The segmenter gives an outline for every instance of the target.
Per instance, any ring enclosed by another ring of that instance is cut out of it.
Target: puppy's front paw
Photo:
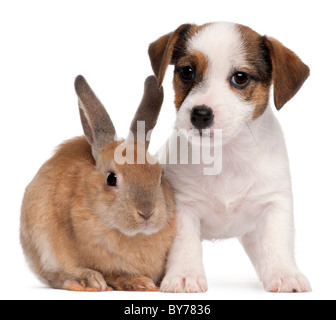
[[[160,290],[163,292],[180,293],[196,293],[205,292],[208,290],[207,281],[204,275],[200,274],[193,274],[191,273],[187,275],[167,275],[162,282]]]
[[[296,273],[282,273],[274,274],[268,278],[266,278],[263,282],[265,290],[272,292],[288,292],[292,293],[299,292],[311,292],[312,290],[310,286],[309,282],[303,274],[298,272]]]

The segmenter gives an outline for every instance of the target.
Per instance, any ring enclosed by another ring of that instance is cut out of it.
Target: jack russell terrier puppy
[[[181,25],[177,30],[161,37],[150,45],[148,51],[154,72],[161,86],[169,63],[175,65],[173,81],[177,114],[176,131],[169,139],[169,148],[163,148],[160,161],[164,164],[166,176],[176,192],[178,219],[178,233],[168,258],[166,275],[160,289],[165,292],[204,292],[208,289],[202,259],[202,241],[238,237],[251,260],[266,290],[273,292],[306,292],[311,290],[308,280],[297,268],[294,257],[293,201],[288,157],[282,130],[269,105],[270,92],[272,86],[275,106],[279,110],[296,94],[310,74],[309,68],[290,50],[275,39],[260,35],[246,26],[231,23],[219,22],[199,26],[192,24]],[[166,161],[189,152],[188,161],[194,148],[203,148],[211,146],[214,161],[220,159],[220,170],[206,174],[207,163],[202,157],[196,164],[189,161],[173,163]],[[177,139],[181,145],[186,142],[183,147],[178,148]],[[220,153],[213,151],[220,146]],[[187,134],[178,134],[181,130]]]

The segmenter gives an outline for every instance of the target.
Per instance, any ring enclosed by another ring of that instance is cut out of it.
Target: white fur
[[[234,24],[226,23],[217,23],[211,25],[196,35],[190,42],[188,48],[191,51],[200,51],[205,55],[208,61],[208,70],[206,74],[201,88],[192,91],[184,101],[177,115],[176,129],[192,129],[192,125],[190,121],[190,111],[195,106],[204,104],[212,108],[215,115],[214,122],[215,120],[214,128],[220,128],[223,132],[223,138],[231,138],[236,135],[240,128],[246,121],[252,117],[253,109],[249,103],[242,103],[241,98],[231,90],[229,79],[235,68],[240,69],[245,66],[244,59],[244,50],[239,39],[239,35]],[[230,50],[223,50],[223,48],[230,48]]]
[[[205,164],[169,164],[168,155],[162,152],[161,162],[165,164],[165,175],[172,184],[176,192],[178,219],[178,233],[168,260],[167,273],[160,290],[170,292],[200,292],[208,290],[202,260],[202,239],[208,240],[238,237],[250,258],[267,291],[310,291],[309,283],[297,268],[294,260],[293,237],[294,232],[291,182],[286,147],[280,126],[269,105],[262,116],[252,121],[253,109],[252,105],[245,102],[229,85],[230,76],[235,69],[244,68],[244,52],[239,34],[234,24],[216,23],[205,28],[189,41],[189,49],[201,51],[209,61],[209,66],[202,85],[191,91],[184,101],[177,115],[177,129],[191,129],[190,112],[193,106],[205,104],[214,110],[214,123],[211,129],[223,129],[222,159],[222,172],[218,175],[204,175]],[[169,153],[176,153],[175,133],[170,139]],[[192,144],[187,141],[190,153]]]
[[[44,271],[49,272],[57,272],[59,269],[59,264],[56,257],[53,253],[48,236],[45,232],[39,232],[37,236],[36,235],[36,239],[38,239],[36,243],[37,250],[40,257],[40,262],[43,267]],[[34,266],[32,262],[28,260],[29,263],[32,267],[34,270]]]

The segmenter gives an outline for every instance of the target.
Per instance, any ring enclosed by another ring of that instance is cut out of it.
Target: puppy
[[[174,78],[175,104],[177,112],[176,131],[170,138],[168,146],[161,153],[161,161],[165,167],[165,174],[175,190],[178,214],[178,233],[168,258],[167,272],[160,289],[165,292],[207,292],[207,284],[202,259],[202,240],[208,240],[238,237],[251,260],[266,290],[273,292],[303,292],[312,291],[309,282],[296,266],[294,251],[293,201],[288,158],[282,130],[268,102],[272,87],[275,107],[279,110],[295,95],[309,75],[309,68],[290,50],[275,39],[260,35],[248,27],[232,23],[218,22],[200,26],[187,24],[151,43],[148,50],[153,70],[160,84],[162,84],[168,65],[174,64]],[[190,160],[196,149],[200,149],[211,146],[214,161],[219,169],[207,175],[205,170],[210,165],[200,155],[197,164]],[[173,163],[169,160],[186,154],[188,161]],[[189,134],[178,134],[181,130]]]

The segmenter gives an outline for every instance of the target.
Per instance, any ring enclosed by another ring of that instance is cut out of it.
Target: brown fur
[[[284,46],[278,41],[272,38],[268,38],[259,34],[248,27],[242,25],[238,25],[246,52],[246,58],[252,70],[246,70],[255,80],[245,89],[240,92],[246,100],[252,102],[255,107],[253,119],[255,119],[262,115],[268,104],[270,87],[273,79],[274,89],[274,99],[275,105],[278,110],[295,95],[309,75],[309,68],[290,50]]]
[[[154,290],[160,283],[164,274],[167,255],[175,235],[176,228],[174,195],[170,186],[163,176],[161,179],[162,167],[157,163],[153,165],[147,162],[141,165],[135,164],[118,165],[114,160],[114,152],[124,141],[111,141],[102,148],[90,145],[85,137],[78,137],[63,143],[57,150],[54,156],[44,164],[26,190],[22,205],[21,224],[21,242],[27,258],[33,270],[51,286],[57,288],[80,291],[99,291],[113,288],[123,290]],[[140,232],[146,223],[138,213],[149,208],[155,209],[155,214],[147,221],[152,224],[148,235]],[[117,187],[107,186],[106,178],[110,171],[116,172],[119,178]],[[134,146],[134,153],[147,153],[145,146]],[[99,150],[95,159],[92,153],[93,149]],[[90,132],[90,136],[97,137],[96,133]],[[82,106],[85,111],[82,115],[87,114],[86,106]],[[151,89],[147,94],[155,94]]]
[[[274,89],[274,99],[275,105],[278,110],[294,96],[308,77],[310,73],[308,66],[303,63],[296,54],[287,48],[275,39],[260,35],[248,27],[242,25],[238,25],[247,54],[247,60],[252,67],[252,74],[256,72],[262,83],[256,88],[253,100],[256,107],[254,115],[254,119],[261,115],[267,106],[268,100],[268,95],[270,80],[273,79]]]
[[[254,106],[253,120],[259,117],[265,111],[269,101],[269,93],[272,82],[272,66],[268,50],[264,43],[265,38],[250,28],[242,25],[237,25],[241,34],[241,37],[246,54],[246,60],[250,68],[246,70],[241,70],[251,75],[252,79],[251,83],[244,89],[239,91],[240,93],[246,101],[250,101]]]
[[[165,187],[161,198],[167,205],[167,218],[161,217],[163,224],[163,229],[158,233],[151,235],[139,234],[133,237],[128,237],[116,229],[106,227],[95,213],[101,202],[114,204],[115,195],[112,189],[105,186],[105,175],[96,169],[91,153],[90,146],[84,137],[71,140],[60,147],[54,156],[41,169],[27,189],[22,206],[21,229],[21,241],[24,249],[33,268],[39,275],[47,280],[52,287],[65,288],[64,283],[76,269],[90,269],[100,272],[106,280],[117,275],[145,276],[153,280],[158,286],[164,273],[166,257],[174,236],[175,230],[174,205],[173,194],[166,180],[162,181]],[[45,233],[50,244],[50,249],[56,258],[60,268],[52,273],[43,266],[36,241],[38,233]],[[155,169],[147,165],[148,173],[139,175],[136,168],[132,168],[131,173],[135,181],[139,180],[140,186],[134,188],[138,190],[155,191],[151,185],[153,171],[162,172],[158,164]],[[107,282],[110,287],[122,287],[118,280],[116,285],[112,282]],[[127,170],[127,166],[119,166],[118,170]],[[126,211],[130,204],[125,202],[123,206]],[[113,149],[113,143],[109,148],[110,153]],[[123,174],[126,178],[131,180],[129,175]],[[132,185],[132,181],[124,181]],[[65,275],[59,277],[60,273]]]
[[[238,71],[243,71],[251,75],[251,83],[244,89],[238,89],[231,87],[245,100],[251,102],[254,106],[253,120],[262,115],[267,107],[269,100],[269,94],[272,83],[274,84],[274,99],[275,105],[278,110],[293,97],[300,88],[309,75],[309,68],[290,50],[274,39],[262,36],[250,28],[242,25],[236,25],[241,35],[242,42],[246,55],[246,61],[249,67]],[[194,53],[187,52],[187,41],[208,24],[200,26],[194,25],[182,25],[174,32],[167,34],[151,44],[148,51],[154,72],[159,79],[161,85],[167,67],[169,63],[175,64],[174,88],[175,92],[175,105],[178,110],[186,97],[194,86],[200,83],[199,78],[204,73],[202,69],[206,69],[208,64],[206,57],[199,59],[190,59]],[[187,84],[183,83],[179,77],[178,68],[179,67],[197,62],[197,76],[195,81]]]
[[[138,128],[137,123],[139,121],[145,121],[145,128],[144,132],[146,136],[149,130],[155,127],[164,97],[163,88],[158,89],[160,90],[154,90],[158,83],[155,81],[146,81],[144,91],[148,90],[148,95],[145,91],[145,93],[138,109],[131,124],[130,129],[134,136],[134,139],[137,139],[138,135],[137,128]],[[146,147],[147,149],[150,141],[146,141]],[[140,137],[144,140],[146,140],[146,137]]]
[[[206,57],[198,51],[188,53],[179,59],[176,64],[175,69],[174,81],[173,82],[175,93],[175,105],[178,110],[183,102],[185,98],[193,88],[201,83],[208,67],[208,61]],[[192,66],[196,71],[195,77],[193,81],[189,84],[184,83],[181,79],[179,73],[179,69],[184,66]]]
[[[205,25],[200,26],[193,24],[183,24],[173,32],[172,32],[161,37],[157,40],[150,44],[148,51],[154,73],[158,80],[159,85],[162,85],[166,70],[169,64],[174,64],[180,57],[184,55],[186,49],[186,45],[187,41],[191,38],[191,36],[200,31]]]
[[[274,103],[278,110],[280,109],[296,94],[310,74],[310,70],[308,66],[302,62],[298,56],[279,42],[278,40],[271,38],[266,38],[265,45],[269,48],[273,69],[274,95]]]

